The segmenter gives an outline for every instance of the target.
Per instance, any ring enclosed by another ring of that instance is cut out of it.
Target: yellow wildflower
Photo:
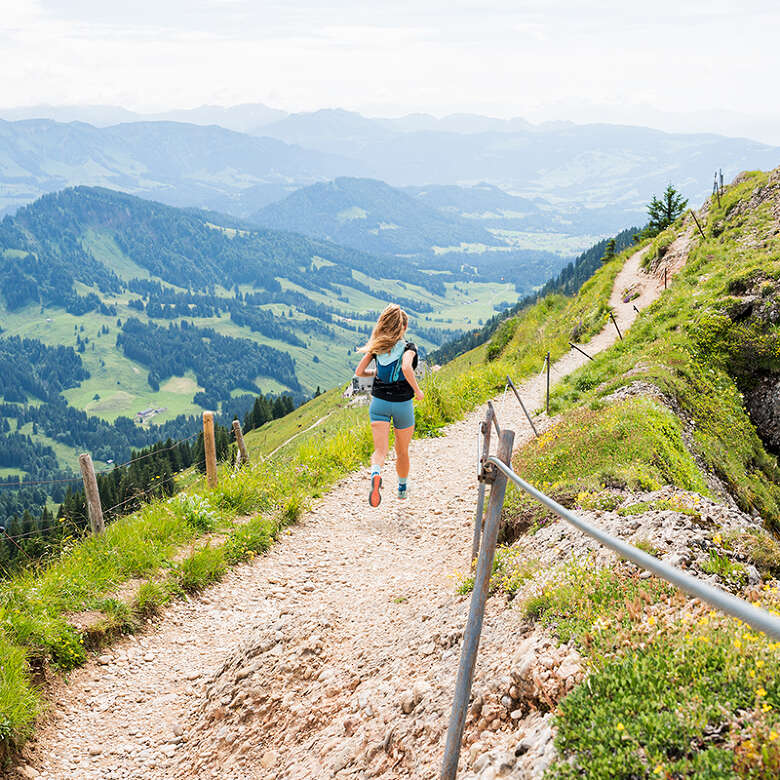
[[[622,722],[618,722],[616,726],[616,730],[620,732],[622,732],[624,729],[625,728]]]
[[[756,696],[760,698],[762,698],[766,696],[767,692],[763,687],[759,687],[756,691]]]
[[[773,741],[777,740],[778,736],[777,732],[773,730],[771,730],[769,736],[769,741]]]

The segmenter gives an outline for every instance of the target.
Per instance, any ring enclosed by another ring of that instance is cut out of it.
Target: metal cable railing
[[[780,618],[767,611],[680,570],[654,557],[590,524],[549,497],[518,476],[512,469],[494,456],[490,456],[486,460],[502,472],[519,487],[569,523],[626,559],[662,578],[694,597],[701,599],[716,608],[741,620],[759,631],[780,640]]]

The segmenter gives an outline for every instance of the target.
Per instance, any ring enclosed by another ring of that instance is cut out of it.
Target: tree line
[[[86,501],[81,480],[76,480],[54,486],[35,486],[4,490],[0,481],[0,541],[0,572],[56,551],[66,539],[86,533],[89,523]],[[176,492],[176,477],[183,470],[193,467],[202,473],[206,472],[203,434],[201,430],[196,437],[180,441],[169,439],[130,452],[130,462],[96,475],[101,502],[107,521],[136,511],[148,500],[170,496]],[[288,394],[280,396],[262,395],[255,398],[252,406],[244,417],[244,432],[290,413],[296,407],[293,397]],[[216,423],[215,428],[216,460],[233,462],[235,456],[235,443],[232,428]],[[55,512],[46,507],[52,487],[58,487],[61,504]]]

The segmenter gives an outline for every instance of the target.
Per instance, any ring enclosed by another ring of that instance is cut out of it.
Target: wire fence
[[[168,446],[161,448],[156,448],[152,444],[149,452],[120,463],[114,463],[102,469],[95,471],[96,475],[102,475],[111,473],[118,469],[123,468],[144,460],[175,449],[201,435],[200,430],[190,436],[180,439]],[[0,490],[8,490],[23,489],[29,487],[60,484],[80,483],[82,479],[81,473],[70,476],[47,479],[20,479],[15,482],[0,481]]]
[[[94,474],[110,474],[117,470],[156,456],[165,452],[169,452],[201,435],[201,430],[189,436],[177,440],[168,446],[155,448],[151,446],[149,452],[121,463],[113,463],[109,466],[96,470]],[[21,479],[16,482],[0,482],[0,490],[20,490],[25,488],[46,485],[63,485],[75,482],[81,482],[82,474],[73,474],[72,476],[53,479]]]

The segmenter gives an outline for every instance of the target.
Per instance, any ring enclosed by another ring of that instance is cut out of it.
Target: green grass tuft
[[[175,582],[185,593],[193,593],[200,592],[213,582],[220,580],[224,575],[227,569],[226,552],[220,547],[206,546],[194,552],[190,557],[183,560],[174,570]]]

